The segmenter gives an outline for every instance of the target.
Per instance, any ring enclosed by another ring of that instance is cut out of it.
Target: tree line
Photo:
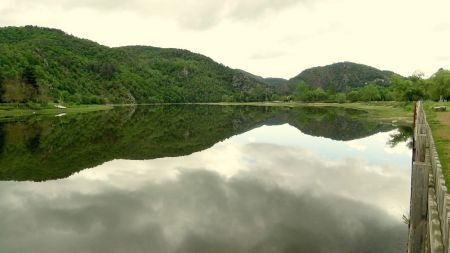
[[[26,27],[8,27],[0,28],[0,103],[45,103],[49,102],[83,104],[124,103],[178,103],[185,102],[262,101],[268,99],[271,87],[243,73],[220,64],[205,56],[184,50],[137,46],[110,48],[91,41],[77,38],[55,29],[28,26]]]
[[[205,56],[184,50],[138,46],[114,48],[103,46],[91,41],[77,38],[55,29],[28,26],[26,27],[0,27],[0,103],[25,103],[44,104],[49,102],[83,104],[130,103],[172,103],[195,102],[242,102],[265,101],[342,102],[367,101],[411,101],[419,99],[444,100],[450,99],[450,74],[448,70],[441,69],[427,80],[419,73],[406,78],[393,74],[389,85],[385,82],[376,82],[387,73],[380,73],[369,67],[350,63],[338,64],[333,69],[333,75],[314,74],[312,80],[330,83],[317,88],[316,83],[295,82],[285,90],[283,84],[270,85],[247,73],[229,68]],[[350,78],[355,85],[336,85],[343,82],[338,78]],[[366,83],[359,83],[365,78],[375,81]]]
[[[398,76],[393,76],[389,86],[383,86],[373,83],[368,83],[360,87],[351,89],[345,92],[338,92],[332,89],[313,88],[309,85],[302,81],[298,82],[292,95],[286,99],[305,102],[338,102],[377,101],[412,101],[421,100],[448,101],[450,98],[450,70],[439,69],[436,73],[426,80],[422,73],[417,73],[405,78]]]

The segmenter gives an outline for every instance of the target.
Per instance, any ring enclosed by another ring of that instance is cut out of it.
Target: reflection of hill
[[[0,180],[42,180],[66,177],[82,169],[92,167],[113,159],[150,159],[160,157],[185,155],[205,149],[222,140],[233,135],[250,129],[270,115],[270,110],[260,107],[239,107],[235,108],[214,106],[160,106],[156,107],[139,107],[133,114],[128,112],[133,108],[120,108],[107,112],[80,115],[71,117],[54,118],[37,122],[23,122],[3,124],[1,133],[5,136],[1,145],[4,149],[0,153]]]
[[[105,112],[102,112],[42,120],[0,124],[0,180],[28,180],[39,181],[66,177],[85,168],[89,168],[114,159],[150,159],[162,157],[187,155],[207,148],[224,139],[264,124],[280,124],[289,123],[307,134],[341,140],[349,140],[367,136],[393,128],[365,121],[364,112],[339,108],[300,108],[252,107],[206,106],[189,106],[160,106],[124,107]]]
[[[381,132],[392,130],[396,128],[391,125],[383,124],[367,120],[367,112],[360,110],[331,107],[324,108],[322,107],[305,107],[300,110],[291,110],[285,121],[294,126],[306,134],[314,136],[318,136],[328,138],[335,140],[341,140],[346,141],[366,137]]]

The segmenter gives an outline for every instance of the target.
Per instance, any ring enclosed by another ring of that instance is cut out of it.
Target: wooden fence
[[[430,127],[427,121],[425,112],[423,108],[423,103],[420,101],[416,103],[414,115],[414,129],[413,152],[411,187],[411,197],[408,246],[408,253],[450,253],[449,240],[449,219],[450,201],[448,192],[443,175],[441,166]]]

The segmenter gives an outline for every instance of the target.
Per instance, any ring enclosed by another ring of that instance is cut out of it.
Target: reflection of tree
[[[412,149],[412,141],[413,131],[412,127],[408,126],[400,126],[398,129],[398,131],[390,135],[390,140],[389,138],[388,145],[391,145],[389,146],[394,147],[400,143],[405,142],[407,142],[407,146],[411,149]]]
[[[267,109],[263,107],[231,107],[227,110],[218,106],[160,106],[120,107],[110,111],[50,118],[37,121],[32,120],[19,122],[0,123],[0,180],[28,180],[39,181],[66,177],[82,169],[93,167],[110,160],[117,159],[149,159],[185,155],[205,149],[226,138],[247,131],[264,122],[280,109],[275,107]]]
[[[4,132],[3,127],[4,126],[0,125],[0,156],[3,153],[5,141],[5,130]]]
[[[41,135],[40,132],[36,132],[30,139],[26,141],[26,148],[32,153],[34,153],[38,149],[40,142]]]
[[[224,139],[262,125],[275,125],[288,123],[296,127],[306,134],[340,140],[348,140],[369,136],[381,131],[393,130],[392,126],[369,122],[364,111],[335,108],[319,108],[301,107],[292,109],[277,107],[252,107],[174,105],[172,106],[155,106],[119,107],[109,111],[44,119],[36,121],[31,120],[19,122],[0,123],[0,134],[0,180],[30,180],[37,181],[67,177],[75,172],[115,159],[149,159],[187,155],[210,147]]]
[[[367,137],[376,133],[389,131],[395,129],[392,125],[384,124],[367,119],[367,112],[362,110],[351,109],[332,107],[328,108],[314,107],[306,107],[304,108],[292,110],[288,118],[288,122],[299,129],[304,133],[309,135],[330,138],[334,140],[344,140],[344,141]]]

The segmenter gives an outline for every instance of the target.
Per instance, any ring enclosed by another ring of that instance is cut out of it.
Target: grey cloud
[[[275,1],[271,0],[246,0],[244,1],[229,1],[232,3],[232,7],[229,13],[230,16],[237,19],[252,19],[257,18],[266,14],[270,11],[280,11],[292,6],[301,2],[307,2],[307,0],[279,0]]]
[[[439,32],[445,32],[450,31],[450,23],[441,23],[436,25],[435,25],[433,30]]]
[[[378,208],[355,201],[331,195],[319,195],[312,193],[298,194],[246,177],[226,179],[213,172],[201,171],[182,172],[177,180],[164,183],[151,183],[142,188],[132,191],[122,191],[112,188],[102,192],[89,194],[77,192],[55,196],[38,195],[27,191],[9,191],[2,185],[0,204],[2,215],[0,222],[0,251],[5,252],[25,252],[31,249],[36,252],[220,252],[400,252],[406,235],[406,227],[395,220]],[[23,200],[20,205],[7,203],[13,197]]]
[[[346,33],[343,28],[343,25],[340,23],[331,23],[327,25],[326,25],[315,31],[307,34],[306,33],[298,34],[291,34],[281,38],[280,39],[279,41],[283,44],[288,45],[294,45],[300,42],[303,42],[307,40],[311,40],[316,38],[319,36],[333,32]]]
[[[179,24],[180,27],[191,30],[206,30],[213,27],[218,24],[219,20],[219,18],[213,15],[207,15],[205,16],[199,16],[195,17],[191,16],[181,16],[178,18]]]
[[[161,17],[176,22],[181,27],[196,30],[203,30],[211,27],[217,24],[221,17],[224,9],[225,2],[216,0],[200,2],[192,0],[173,0],[169,1],[157,0],[132,0],[128,1],[110,0],[82,0],[78,1],[66,0],[42,0],[38,1],[18,0],[15,3],[5,7],[3,13],[18,13],[32,9],[57,9],[57,11],[71,11],[77,9],[83,9],[100,12],[105,12],[126,11],[137,15],[149,17]],[[14,15],[9,18],[4,20],[5,23],[11,23],[14,19]]]
[[[450,61],[450,56],[437,56],[436,59],[438,61],[445,62]]]
[[[0,26],[9,26],[14,23],[12,22],[14,21],[16,16],[14,14],[17,10],[13,8],[8,7],[6,8],[0,8]]]
[[[223,13],[226,6],[226,2],[224,1],[213,0],[200,3],[197,1],[187,1],[179,6],[178,7],[182,6],[177,18],[179,25],[184,28],[195,30],[205,30],[213,27],[218,24],[223,17]]]
[[[66,0],[42,0],[38,1],[22,0],[18,0],[5,8],[11,13],[19,13],[25,10],[44,8],[45,9],[58,9],[58,11],[68,11],[81,8],[101,12],[128,11],[138,15],[147,16],[162,17],[174,21],[182,28],[194,30],[205,30],[214,27],[222,21],[228,19],[242,20],[255,19],[263,16],[272,11],[281,11],[296,4],[301,2],[305,3],[310,0],[280,0],[276,1],[268,0],[206,0],[202,1],[194,0],[165,0],[132,0],[128,1],[110,0],[82,0],[78,1]],[[11,22],[14,18],[12,15],[5,23]]]
[[[269,50],[267,51],[257,52],[253,53],[250,57],[250,59],[255,60],[261,60],[272,59],[280,57],[286,54],[285,52],[279,51],[273,51]]]
[[[133,8],[138,6],[140,1],[138,0],[123,1],[115,0],[81,0],[77,1],[65,0],[38,0],[34,1],[26,0],[16,0],[8,7],[12,9],[23,9],[35,7],[52,8],[61,8],[65,10],[68,10],[76,8],[85,8],[95,10],[100,10],[121,9],[128,6]]]
[[[220,23],[220,21],[228,19],[239,20],[250,20],[257,19],[266,15],[270,12],[282,11],[299,3],[309,3],[311,0],[279,0],[275,1],[271,0],[214,0],[210,1],[203,1],[199,3],[198,1],[186,1],[185,4],[176,4],[175,9],[182,6],[182,11],[180,12],[184,15],[178,17],[181,26],[193,29],[199,29],[210,28]]]

